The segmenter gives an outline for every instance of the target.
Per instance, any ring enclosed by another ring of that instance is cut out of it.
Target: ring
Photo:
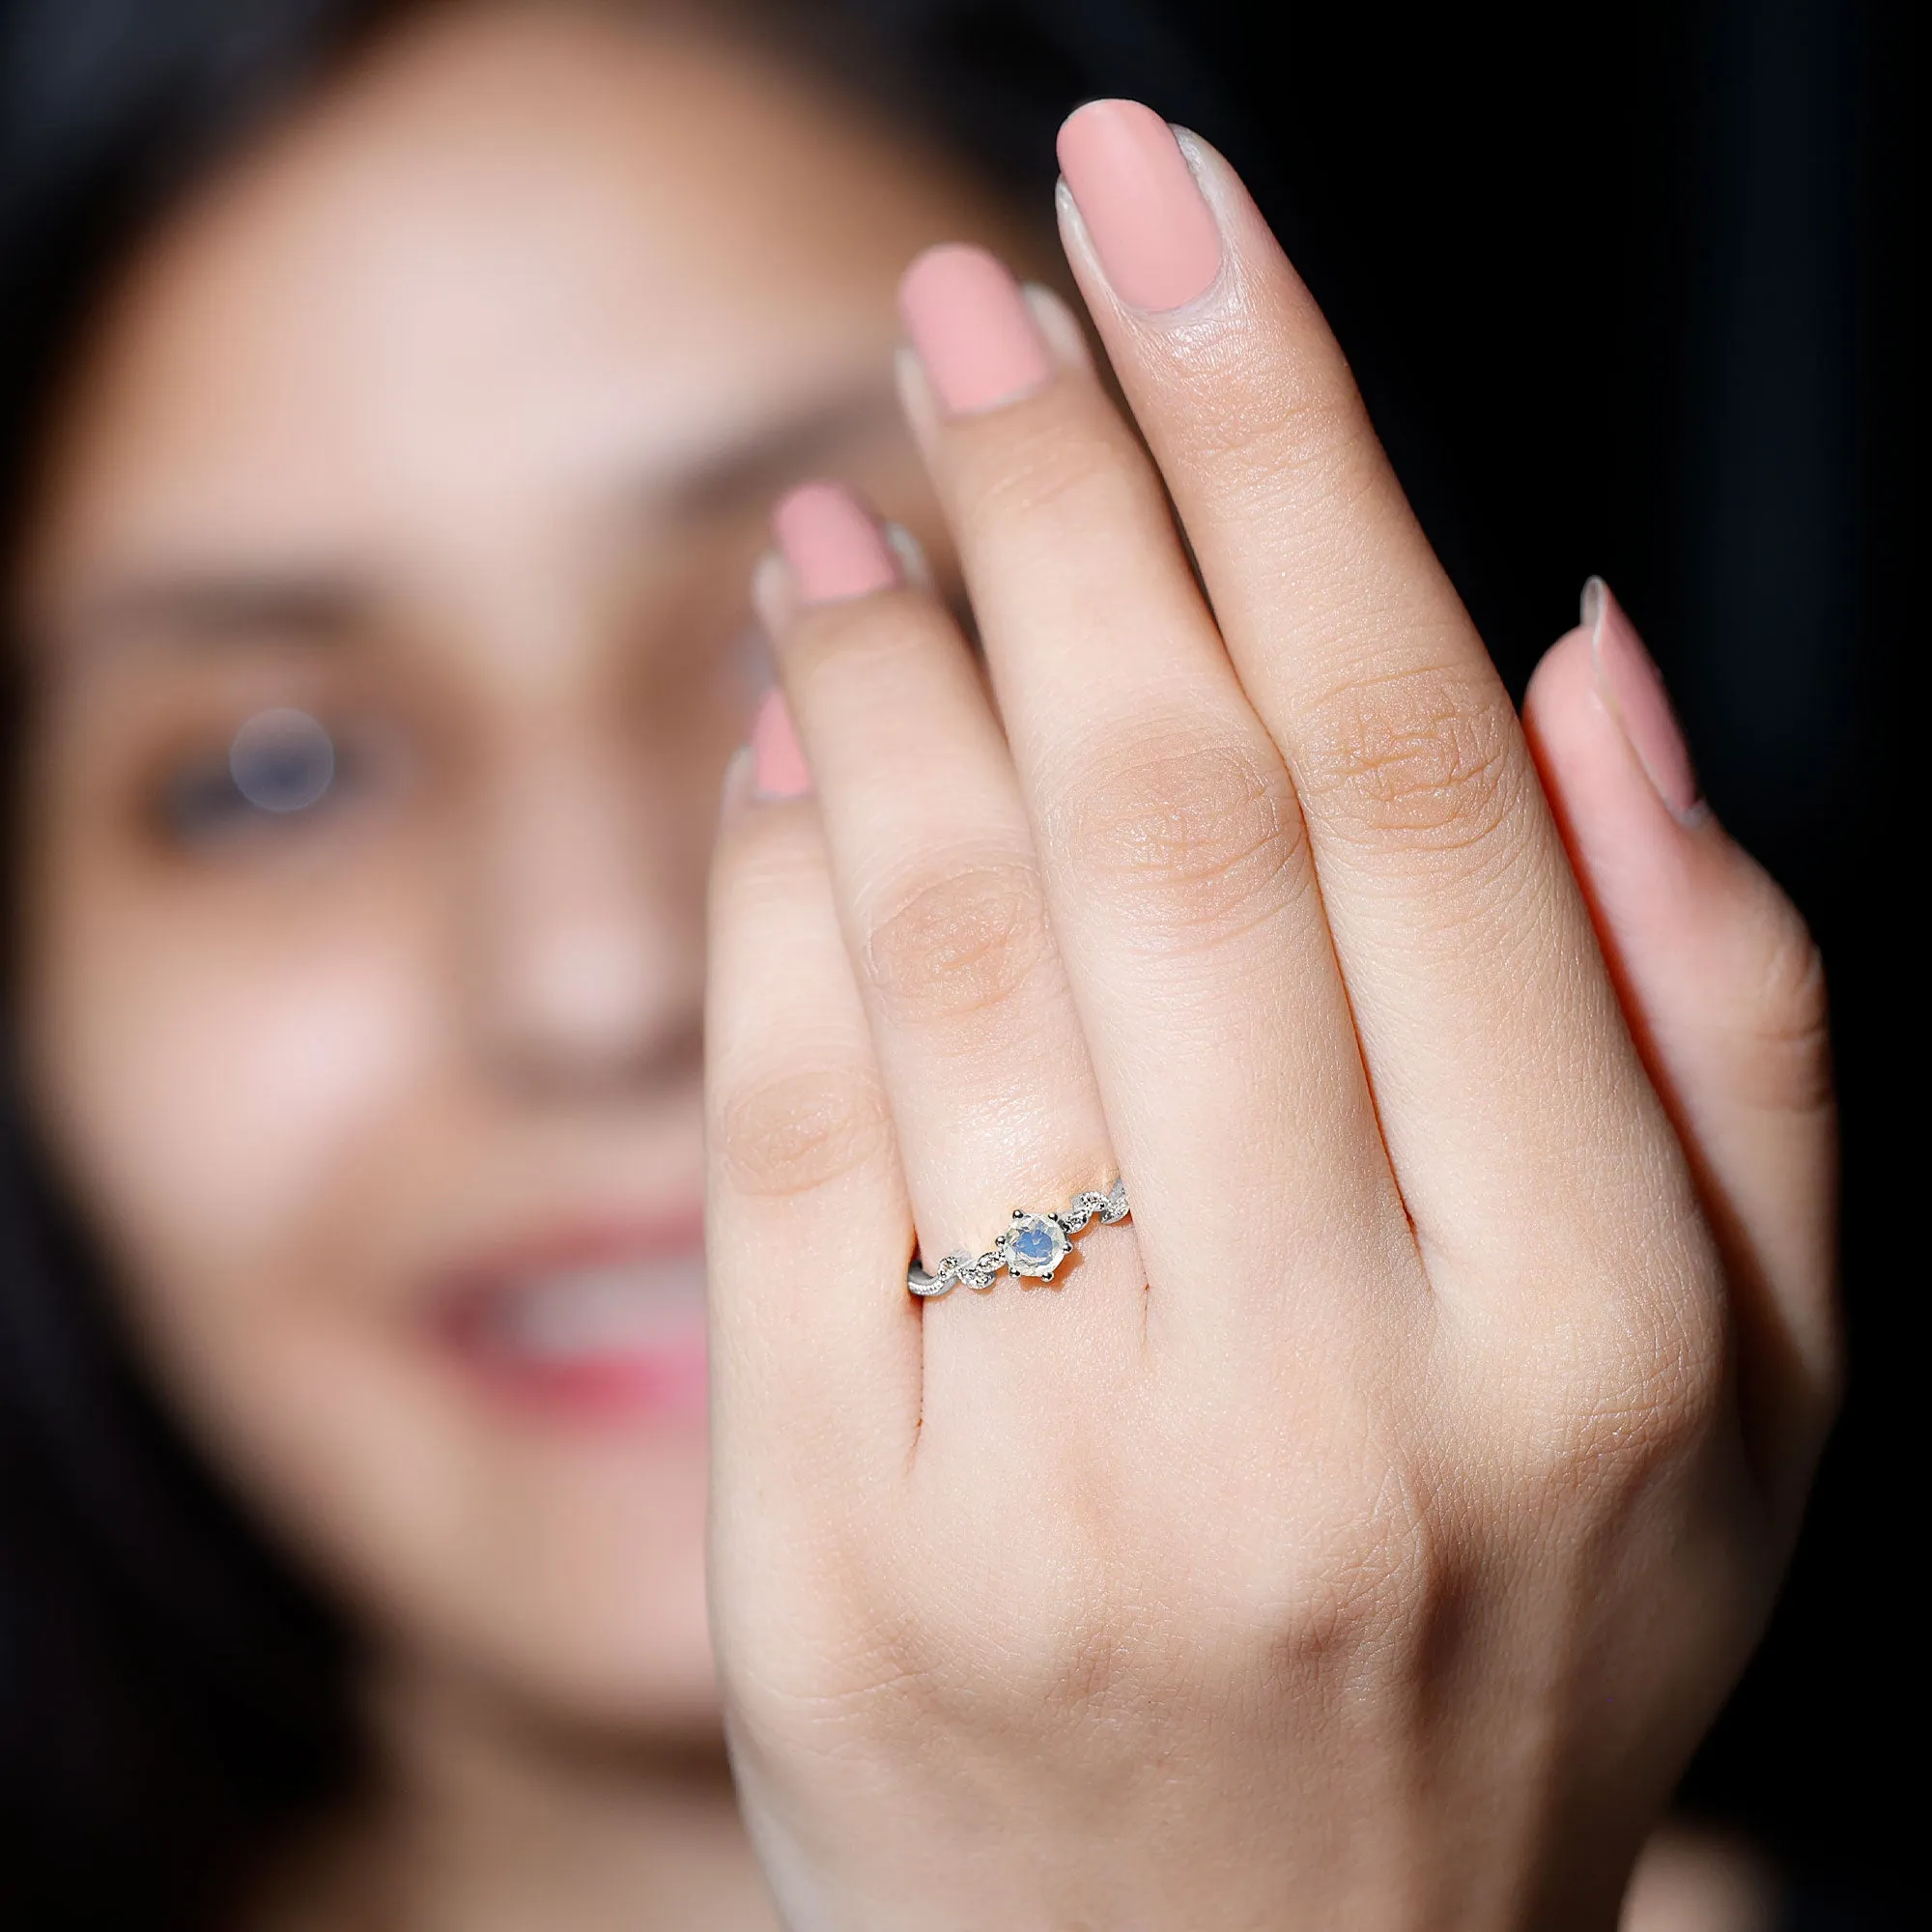
[[[977,1256],[961,1252],[947,1256],[931,1273],[914,1262],[908,1270],[907,1287],[914,1295],[926,1298],[942,1295],[960,1283],[981,1292],[989,1288],[1002,1267],[1027,1287],[1037,1281],[1050,1281],[1071,1250],[1071,1239],[1095,1218],[1109,1226],[1128,1218],[1130,1210],[1124,1179],[1117,1179],[1107,1192],[1089,1191],[1076,1195],[1067,1208],[1057,1213],[1038,1213],[1015,1208],[1009,1225],[996,1237],[990,1249]]]

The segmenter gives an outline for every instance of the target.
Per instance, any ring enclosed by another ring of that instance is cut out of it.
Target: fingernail
[[[1205,294],[1219,274],[1222,259],[1220,231],[1170,127],[1149,107],[1133,100],[1108,99],[1087,103],[1065,121],[1057,139],[1060,167],[1112,288],[1125,304],[1156,313],[1178,309]]]
[[[755,787],[753,751],[749,743],[738,748],[727,760],[721,787],[719,814],[721,822],[729,818],[746,798],[753,795]]]
[[[896,521],[889,521],[884,526],[885,539],[895,560],[901,581],[907,584],[929,593],[936,592],[936,578],[923,546],[912,530]]]
[[[751,740],[755,794],[768,801],[801,798],[811,790],[810,774],[782,693],[775,688],[766,694],[755,716]]]
[[[1672,814],[1685,821],[1697,815],[1700,802],[1698,784],[1686,742],[1660,671],[1628,617],[1603,579],[1592,577],[1583,588],[1580,620],[1591,633],[1593,661],[1600,696],[1620,726],[1652,785]]]
[[[811,605],[847,600],[892,586],[900,581],[900,572],[875,518],[848,490],[831,482],[813,481],[797,488],[781,500],[773,514],[773,526],[781,551],[793,575],[798,603]]]
[[[1056,292],[1043,284],[1029,282],[1022,285],[1022,295],[1031,315],[1048,349],[1051,357],[1057,368],[1074,368],[1094,373],[1094,355],[1078,317]]]
[[[980,247],[948,243],[926,251],[914,262],[899,285],[898,301],[903,325],[946,411],[954,416],[979,413],[1017,400],[1042,387],[1054,373],[1048,348],[1015,280],[998,259]]]

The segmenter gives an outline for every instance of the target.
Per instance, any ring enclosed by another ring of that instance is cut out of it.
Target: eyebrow
[[[202,647],[259,643],[268,638],[309,646],[338,642],[368,627],[378,607],[380,586],[372,573],[354,564],[183,564],[119,585],[85,611],[76,629],[93,643],[145,639]],[[631,506],[659,505],[674,519],[696,518],[767,501],[809,474],[839,446],[897,425],[897,410],[890,390],[873,380],[841,395],[818,401],[782,418],[756,422],[742,434],[652,474],[621,493]]]
[[[189,563],[120,585],[85,611],[76,628],[82,639],[95,645],[145,639],[201,646],[255,643],[271,637],[294,643],[318,644],[337,641],[365,624],[376,601],[368,578],[348,566],[197,565]]]

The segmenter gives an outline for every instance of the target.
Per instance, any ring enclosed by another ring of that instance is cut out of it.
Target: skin
[[[929,497],[891,400],[894,282],[911,253],[951,233],[1011,234],[970,189],[813,89],[729,49],[568,10],[478,9],[421,25],[391,44],[186,207],[134,267],[83,366],[60,426],[17,589],[36,684],[26,837],[22,1019],[39,1108],[71,1185],[107,1241],[149,1360],[213,1460],[377,1635],[371,1704],[392,1746],[415,1872],[482,1861],[542,1899],[637,1891],[712,1839],[719,1875],[693,1923],[765,1919],[723,1779],[702,1586],[703,1416],[526,1413],[461,1371],[423,1330],[422,1306],[452,1268],[580,1226],[697,1224],[701,1211],[699,1054],[704,873],[721,776],[765,676],[746,587],[772,498],[800,465],[834,463],[938,539]],[[374,750],[312,810],[172,835],[156,800],[257,713],[286,705]],[[595,1830],[596,1806],[549,1805],[538,1827],[518,1793],[602,1785],[615,1752],[669,1808],[656,1834]],[[470,1877],[411,1906],[411,1924],[527,1922]],[[721,1816],[692,1826],[692,1753]]]
[[[406,30],[194,198],[132,266],[60,415],[14,591],[33,678],[19,974],[33,1095],[58,1160],[117,1263],[126,1313],[164,1391],[232,1483],[369,1634],[367,1696],[386,1776],[264,1901],[272,1925],[764,1926],[772,1919],[719,1755],[701,1540],[707,1481],[702,1421],[668,1406],[596,1414],[509,1400],[430,1332],[425,1312],[453,1274],[564,1229],[696,1225],[702,1190],[706,867],[724,768],[762,675],[746,586],[773,497],[813,469],[855,482],[951,575],[954,529],[984,594],[1060,609],[1084,581],[1039,561],[976,508],[1003,477],[1080,452],[1130,485],[1097,511],[1089,492],[1041,508],[1044,550],[1177,597],[1138,456],[1079,366],[1026,412],[963,432],[916,412],[925,458],[892,412],[893,300],[901,268],[926,243],[962,237],[1028,262],[1026,237],[967,185],[818,91],[740,50],[569,8],[467,8]],[[1065,1294],[953,1298],[952,1381],[919,1379],[919,1318],[889,1266],[813,1246],[838,1188],[808,1182],[781,1093],[806,1043],[846,1094],[882,1090],[841,928],[861,930],[849,882],[835,886],[815,829],[839,799],[874,840],[891,813],[830,782],[829,732],[922,756],[938,881],[962,872],[960,817],[979,785],[1012,824],[1019,781],[936,607],[882,600],[913,668],[951,662],[945,690],[837,690],[839,622],[776,626],[823,799],[747,801],[740,783],[723,848],[713,1009],[718,1343],[716,1615],[753,1818],[795,1924],[939,1923],[929,1857],[913,1892],[875,1866],[882,1830],[932,1857],[981,1854],[951,1876],[962,1924],[1061,1922],[983,1889],[1004,1867],[975,1833],[1039,1850],[1067,1911],[1101,1899],[1101,1923],[1201,1923],[1119,1915],[1095,1876],[1132,1809],[1100,1819],[1040,1800],[1037,1769],[1060,1763],[1070,1780],[1116,1777],[1105,1757],[1061,1759],[1025,1708],[993,1749],[924,1674],[865,1737],[890,1804],[828,1776],[823,1735],[775,1720],[766,1701],[941,1595],[966,1565],[984,1611],[1025,1602],[1000,1709],[1043,1684],[1055,1724],[1083,1708],[1056,1671],[1092,1604],[1057,1598],[1041,1611],[1066,1486],[1041,1467],[1078,1468],[1145,1528],[1118,1451],[1113,1290],[1143,1277],[1124,1231],[1087,1242]],[[1693,1710],[1723,1689],[1777,1568],[1829,1396],[1814,984],[1790,909],[1710,822],[1662,816],[1594,695],[1580,633],[1550,658],[1528,712],[1555,819],[1538,819],[1526,752],[1503,730],[1536,835],[1532,930],[1555,929],[1586,972],[1582,1009],[1538,996],[1520,1055],[1577,1053],[1591,1115],[1639,1150],[1630,1226],[1663,1201],[1703,1231],[1649,1309],[1700,1338],[1700,1389],[1722,1379],[1719,1282],[1783,1398],[1747,1409],[1775,1504],[1740,1477],[1725,1509],[1757,1529]],[[1214,582],[1217,557],[1276,554],[1289,518],[1312,580],[1323,555],[1377,558],[1398,623],[1345,572],[1329,615],[1392,651],[1405,636],[1470,642],[1356,422],[1318,321],[1249,227],[1263,288],[1281,295],[1242,350],[1199,378],[1096,298],[1095,316]],[[1160,1226],[1160,1183],[1227,1151],[1117,1134],[1080,1028],[1043,1035],[1016,1002],[975,1009],[953,1043],[998,1092],[998,1069],[1046,1037],[1089,1114],[1010,1109],[999,1147],[952,1148],[957,1174],[1047,1200],[1088,1178],[1061,1171],[1132,1151],[1136,1228]],[[1468,1014],[1434,979],[1387,997],[1391,1045],[1331,1123],[1353,1164],[1297,1180],[1298,1213],[1346,1232],[1324,1252],[1338,1305],[1389,1196],[1361,1096],[1459,1090],[1431,1040],[1468,1036]],[[1350,519],[1316,495],[1257,530],[1227,480],[1194,479],[1184,454],[1258,396],[1339,397]],[[248,718],[294,707],[355,753],[318,808],[188,834],[158,809]],[[845,1170],[864,1238],[903,1267],[909,1198],[923,1226],[979,1226],[989,1203],[936,1191],[945,1129],[909,1171],[878,1111]],[[880,1449],[923,1399],[964,1459],[952,1513],[904,1518]],[[1103,1571],[1135,1566],[1170,1628],[1206,1629],[1180,1587],[1185,1538],[1095,1545]],[[1296,1101],[1322,1051],[1346,1067],[1309,926],[1292,983],[1324,1024],[1275,1056]],[[1678,1746],[1629,1746],[1645,1775],[1600,1853],[1597,1892],[1611,1897]],[[1149,1837],[1195,1860],[1254,1824],[1199,1783]],[[1286,995],[1259,991],[1255,967],[1203,969],[1204,1009],[1266,1040]],[[1209,1467],[1248,1404],[1289,1397],[1251,1380],[1175,1404]],[[1373,1743],[1322,1735],[1337,1790],[1385,1794],[1402,1767],[1385,1727]],[[1449,1699],[1431,1761],[1551,1726]],[[1307,802],[1299,754],[1248,715],[1239,725],[1281,798]],[[1232,1134],[1277,1163],[1306,1147],[1257,1138],[1243,1090],[1210,1096]],[[1257,1522],[1286,1508],[1280,1463],[1257,1458],[1241,1508]],[[1307,1895],[1334,1899],[1324,1922],[1380,1923],[1312,1860]],[[1501,1804],[1512,1870],[1550,1852],[1538,1823]],[[1389,861],[1392,901],[1428,930],[1435,888]],[[1361,1359],[1363,1331],[1321,1307],[1307,1331]],[[882,1539],[926,1552],[882,1605]],[[1362,1552],[1319,1538],[1305,1593]],[[1166,1520],[1198,1521],[1208,1497],[1184,1484],[1160,1498]],[[849,1576],[786,1553],[861,1541]],[[812,1275],[810,1319],[759,1299]],[[1477,1145],[1456,1184],[1498,1182],[1493,1146]],[[949,1754],[972,1769],[970,1803],[930,1773]],[[995,682],[1010,677],[1017,631],[990,633]],[[1175,1714],[1183,1740],[1214,1729],[1207,1700]],[[1064,794],[1066,822],[1093,828],[1092,791]],[[1308,1520],[1336,1520],[1344,1499],[1318,1485]],[[1052,626],[1052,651],[1091,653],[1079,627]]]
[[[1333,340],[1230,169],[1197,143],[1188,156],[1222,242],[1220,274],[1173,314],[1118,300],[1070,195],[1061,196],[1065,246],[1146,450],[1064,326],[1058,369],[1015,397],[949,416],[947,371],[908,363],[904,399],[957,545],[991,675],[989,703],[950,615],[917,584],[813,602],[806,550],[765,574],[762,598],[814,791],[737,776],[717,858],[708,1031],[715,1364],[714,1615],[739,1786],[789,1927],[1610,1928],[1644,1835],[1763,1625],[1837,1384],[1830,1262],[1831,1120],[1817,960],[1791,909],[1703,810],[1672,810],[1645,772],[1579,631],[1540,668],[1525,729],[1400,496]],[[1132,1192],[1132,1225],[1091,1230],[1065,1286],[906,1297],[906,1255],[979,1250],[1015,1203],[1051,1208],[1119,1166]]]

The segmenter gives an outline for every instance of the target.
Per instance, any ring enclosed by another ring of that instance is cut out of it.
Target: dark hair
[[[223,1916],[261,1848],[352,1779],[358,1754],[346,1689],[348,1634],[220,1489],[146,1386],[115,1321],[102,1269],[49,1176],[25,1116],[11,1052],[0,1060],[0,1920],[13,1927],[189,1927]],[[53,3],[10,8],[0,62],[0,521],[11,553],[46,412],[106,285],[176,197],[378,16],[373,0],[293,0],[251,6]],[[5,728],[14,753],[19,652],[8,650]],[[4,879],[13,884],[11,811]]]
[[[0,1043],[0,1921],[9,1927],[187,1929],[226,1919],[258,1863],[297,1825],[350,1790],[364,1762],[348,1690],[355,1645],[342,1621],[224,1491],[151,1390],[118,1325],[106,1271],[50,1173]],[[34,458],[71,355],[116,275],[170,208],[244,141],[405,11],[408,0],[15,0],[0,24],[0,539],[8,553],[32,494]],[[1209,121],[1208,87],[1149,0],[1069,0],[1034,6],[853,0],[786,9],[859,84],[933,103],[942,131],[992,174],[1046,191],[1056,120],[1096,82],[1158,95],[1188,119]],[[0,732],[14,752],[20,710],[12,688],[0,696]],[[12,813],[1,873],[11,884]]]
[[[0,1062],[0,1919],[11,1927],[187,1927],[222,1917],[259,1851],[353,1778],[358,1753],[346,1689],[351,1644],[340,1623],[222,1492],[148,1388],[115,1321],[103,1270],[46,1171],[8,1052]],[[0,512],[10,554],[46,412],[106,285],[175,198],[378,18],[376,0],[289,0],[239,9],[209,0],[153,8],[134,0],[59,0],[9,9],[0,63]],[[8,651],[5,728],[15,753],[19,652]]]

